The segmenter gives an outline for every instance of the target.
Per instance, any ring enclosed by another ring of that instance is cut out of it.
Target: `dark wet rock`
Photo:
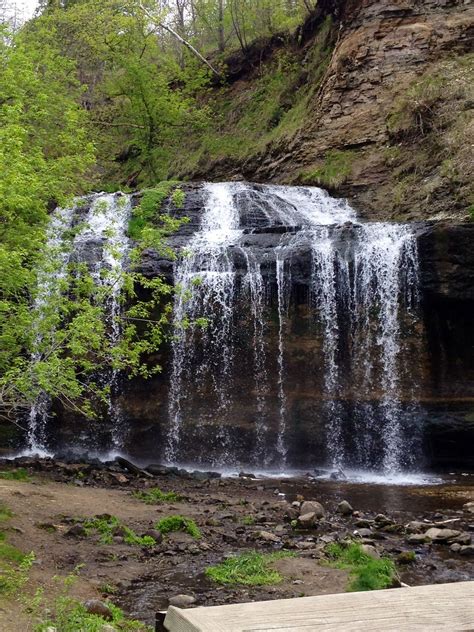
[[[180,608],[187,608],[191,606],[196,603],[196,599],[194,596],[183,594],[178,595],[174,596],[169,599],[169,605]]]
[[[459,551],[460,555],[467,556],[473,556],[474,554],[474,545],[468,545],[466,546],[461,546],[460,550]]]
[[[71,537],[83,537],[87,536],[87,533],[84,527],[80,524],[74,524],[73,526],[68,529],[65,533],[66,536]]]
[[[376,527],[379,528],[394,524],[393,520],[392,520],[385,515],[383,514],[379,514],[377,515],[376,515],[374,520],[376,524]]]
[[[110,609],[106,604],[99,600],[93,599],[84,602],[84,607],[88,613],[99,616],[107,620],[113,620],[113,615]]]
[[[344,500],[338,504],[337,509],[338,513],[343,514],[341,515],[347,516],[352,515],[353,511],[354,511],[352,507],[348,501]]]
[[[249,473],[242,471],[238,474],[239,478],[246,478],[255,479],[257,478],[254,473]]]
[[[147,536],[153,538],[157,544],[160,544],[163,540],[163,536],[160,531],[159,531],[155,529],[149,529],[142,535]]]
[[[358,528],[370,528],[373,524],[374,521],[366,519],[359,519],[355,521],[354,526]]]
[[[347,480],[347,477],[344,472],[340,469],[336,471],[335,471],[330,474],[330,479],[333,480]]]
[[[407,541],[412,544],[424,544],[430,541],[428,537],[424,534],[412,534],[407,537]]]
[[[142,469],[130,461],[120,456],[115,457],[115,462],[119,464],[122,468],[135,475],[149,477],[153,474]]]

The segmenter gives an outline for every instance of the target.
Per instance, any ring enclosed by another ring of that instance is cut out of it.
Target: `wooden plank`
[[[165,628],[170,632],[371,632],[401,632],[474,631],[474,581],[367,592],[335,594],[301,598],[197,608],[184,610],[170,606],[165,621]]]

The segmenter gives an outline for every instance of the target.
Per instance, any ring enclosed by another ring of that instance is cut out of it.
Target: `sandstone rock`
[[[279,543],[282,541],[279,537],[272,533],[267,531],[261,531],[257,533],[258,540],[259,539],[263,540],[267,542]]]
[[[471,535],[468,533],[460,533],[462,534],[456,537],[451,540],[455,543],[458,543],[463,545],[467,545],[471,544]]]
[[[362,528],[355,531],[354,530],[354,535],[356,535],[362,538],[370,538],[373,536],[373,532],[369,529]]]
[[[314,513],[316,518],[323,518],[326,512],[323,506],[319,502],[315,501],[305,501],[301,504],[300,511],[300,515],[302,515],[310,513]]]
[[[361,547],[362,552],[370,557],[374,559],[380,559],[380,556],[378,552],[375,547],[367,544],[362,544]]]
[[[461,548],[461,544],[457,543],[453,543],[450,547],[450,551],[454,553],[458,553],[459,552]]]
[[[108,624],[104,624],[100,629],[100,632],[117,632],[117,629],[113,626]]]
[[[463,505],[463,510],[466,512],[470,513],[474,513],[474,502],[472,501],[468,502]]]
[[[106,604],[99,600],[92,599],[83,603],[84,607],[89,614],[93,614],[101,617],[107,620],[112,620],[113,616],[111,610]]]
[[[460,531],[448,529],[441,529],[433,527],[427,530],[424,535],[428,538],[434,542],[444,543],[462,534]]]
[[[298,525],[302,527],[303,528],[309,528],[313,526],[314,526],[317,521],[316,515],[315,512],[311,512],[300,515],[298,519]]]
[[[178,595],[174,596],[169,599],[169,605],[174,606],[180,608],[185,608],[189,607],[195,603],[196,603],[196,599],[194,596],[183,594]]]
[[[343,501],[339,503],[337,507],[337,511],[341,514],[345,516],[351,515],[353,513],[353,509],[349,502],[345,500],[343,500]]]
[[[373,525],[373,521],[366,519],[359,519],[354,523],[357,528],[369,528]]]

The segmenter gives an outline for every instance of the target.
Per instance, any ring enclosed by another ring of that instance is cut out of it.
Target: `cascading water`
[[[322,403],[313,409],[315,432],[326,429],[325,455],[314,453],[314,464],[323,460],[334,467],[358,466],[376,468],[391,474],[413,464],[413,429],[408,407],[400,396],[400,380],[411,380],[409,367],[403,365],[404,342],[401,329],[402,318],[416,321],[417,252],[415,235],[408,225],[357,222],[354,211],[343,201],[333,199],[321,189],[223,183],[204,185],[206,201],[200,227],[175,264],[175,281],[178,287],[174,309],[176,323],[169,405],[168,461],[185,461],[192,445],[201,444],[201,463],[232,465],[242,460],[240,432],[233,425],[251,398],[253,445],[246,462],[259,465],[296,465],[291,436],[298,423],[298,401],[288,394],[288,383],[292,378],[287,362],[296,362],[291,351],[292,334],[288,315],[295,283],[291,276],[299,255],[310,252],[309,302],[315,363],[313,384],[320,384],[311,396]],[[279,237],[277,243],[257,245],[258,234],[264,231]],[[251,392],[241,392],[242,372],[254,375]],[[207,327],[201,330],[193,323],[202,316],[208,319]],[[242,340],[246,327],[253,333]],[[234,321],[245,317],[245,324]]]
[[[120,319],[121,307],[120,295],[123,269],[127,261],[128,241],[126,234],[131,208],[131,197],[120,194],[107,194],[101,193],[77,200],[73,207],[66,209],[57,209],[51,219],[47,234],[47,240],[44,253],[44,264],[38,271],[38,290],[34,305],[36,337],[35,350],[32,355],[32,363],[41,362],[48,343],[47,339],[43,340],[41,332],[48,328],[52,332],[61,325],[55,312],[53,302],[61,293],[67,291],[68,265],[74,261],[86,264],[97,286],[104,291],[98,297],[104,304],[112,347],[119,342],[121,331]],[[51,402],[43,392],[30,410],[27,442],[29,451],[43,453],[47,450],[46,427],[51,411]],[[122,446],[125,430],[120,407],[116,399],[119,383],[119,373],[112,369],[103,377],[110,390],[109,401],[109,414],[112,430],[112,444],[117,448]],[[70,238],[72,227],[76,236]]]

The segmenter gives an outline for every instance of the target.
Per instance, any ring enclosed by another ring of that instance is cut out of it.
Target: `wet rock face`
[[[474,225],[416,225],[420,263],[421,320],[415,328],[408,322],[401,322],[406,351],[402,360],[408,367],[416,366],[418,397],[422,402],[423,413],[415,422],[424,428],[422,439],[426,458],[425,466],[473,467],[471,446],[474,439],[474,360],[473,356],[474,332],[472,326],[474,274]],[[310,291],[312,269],[311,244],[303,238],[296,241],[291,260],[288,316],[285,328],[288,422],[291,432],[289,457],[291,463],[307,466],[314,465],[314,454],[319,455],[323,463],[326,447],[321,411],[324,404],[324,372],[319,363],[322,339],[311,320]],[[238,246],[229,249],[238,283],[243,283],[248,263],[240,246],[244,246],[260,262],[268,306],[265,324],[268,357],[269,389],[266,395],[270,424],[278,418],[280,406],[277,379],[278,332],[277,307],[276,249],[283,237],[299,236],[300,226],[276,220],[269,225],[266,206],[251,204],[253,197],[259,198],[262,188],[258,185],[246,191],[249,200],[239,199],[243,233]],[[128,450],[137,457],[156,458],[156,451],[166,444],[169,422],[168,400],[170,373],[170,350],[165,348],[157,359],[164,367],[163,373],[148,381],[125,382],[120,404],[129,424]],[[224,420],[229,440],[243,460],[255,449],[255,385],[253,371],[254,330],[248,302],[237,300],[235,319],[237,335],[235,361],[237,369],[230,396],[240,402],[237,411]],[[204,389],[193,402],[194,424],[192,419],[182,439],[183,452],[191,459],[199,457],[202,451],[202,433],[215,438],[210,450],[221,450],[222,439],[216,431],[211,414],[207,423],[202,422],[211,407],[213,393]],[[186,205],[180,213],[191,219],[169,241],[177,253],[187,245],[193,233],[199,226],[204,204],[201,185],[186,185]],[[347,372],[341,385],[340,403],[347,417],[347,443],[354,446],[359,432],[352,413],[355,393],[351,383],[353,374]],[[356,223],[335,224],[328,229],[332,240],[352,266],[352,245],[359,229]],[[173,281],[173,262],[147,250],[143,256],[142,271],[149,276],[162,275]],[[58,444],[70,444],[76,436],[76,419],[62,412],[50,432]],[[107,441],[107,428],[89,425],[93,442]],[[412,384],[402,379],[400,383],[402,403],[410,398]],[[375,403],[381,394],[375,391],[371,395]],[[376,442],[370,449],[379,450]]]

